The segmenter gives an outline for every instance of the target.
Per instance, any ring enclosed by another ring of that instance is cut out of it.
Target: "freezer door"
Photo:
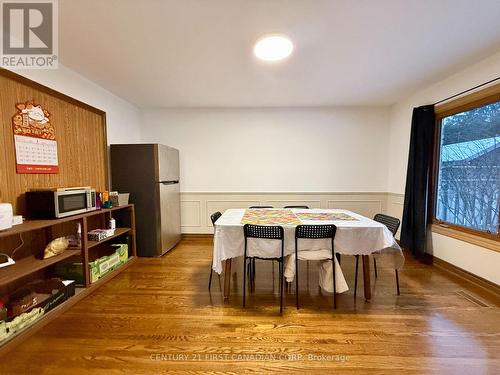
[[[161,236],[161,254],[162,254],[173,248],[181,239],[180,214],[180,198],[179,183],[159,183],[160,197]]]
[[[170,147],[164,145],[158,144],[158,172],[159,182],[164,181],[179,181],[179,152],[177,149]]]

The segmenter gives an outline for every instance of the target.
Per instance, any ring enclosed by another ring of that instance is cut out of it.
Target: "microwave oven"
[[[96,190],[88,188],[77,188],[73,189],[70,188],[66,189],[42,190],[34,190],[26,192],[26,213],[29,218],[38,219],[63,218],[69,216],[84,213],[91,211],[96,210]]]

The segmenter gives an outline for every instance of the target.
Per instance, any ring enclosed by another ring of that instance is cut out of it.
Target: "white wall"
[[[140,141],[141,135],[140,112],[138,108],[87,79],[75,72],[59,64],[59,68],[54,70],[29,70],[15,71],[17,73],[46,86],[72,97],[106,112],[107,130],[107,139],[109,144],[114,143],[136,143]]]
[[[412,108],[422,105],[430,104],[500,76],[500,53],[496,53],[488,58],[462,71],[417,92],[412,96],[394,105],[390,113],[390,164],[388,180],[388,186],[389,192],[387,206],[389,214],[401,216],[402,210],[402,203],[405,186]],[[500,273],[498,269],[500,262],[500,253],[434,233],[431,237],[433,255],[470,272],[500,285]]]
[[[181,191],[188,192],[299,192],[309,191],[338,192],[360,192],[364,191],[383,192],[387,190],[386,160],[388,143],[388,110],[378,108],[260,108],[256,109],[156,109],[143,111],[143,140],[147,142],[159,142],[179,148],[181,152]]]

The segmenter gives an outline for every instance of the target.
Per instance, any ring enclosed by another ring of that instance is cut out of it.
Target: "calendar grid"
[[[18,173],[58,173],[58,166],[57,143],[55,140],[50,140],[26,136],[14,135],[15,139],[16,161]]]

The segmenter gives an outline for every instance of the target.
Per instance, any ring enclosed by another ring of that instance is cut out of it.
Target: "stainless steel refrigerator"
[[[179,179],[179,151],[174,148],[159,144],[111,144],[110,151],[112,190],[125,193],[130,193],[130,202],[135,204],[137,250],[138,256],[160,256],[174,247],[180,240],[180,202]]]

